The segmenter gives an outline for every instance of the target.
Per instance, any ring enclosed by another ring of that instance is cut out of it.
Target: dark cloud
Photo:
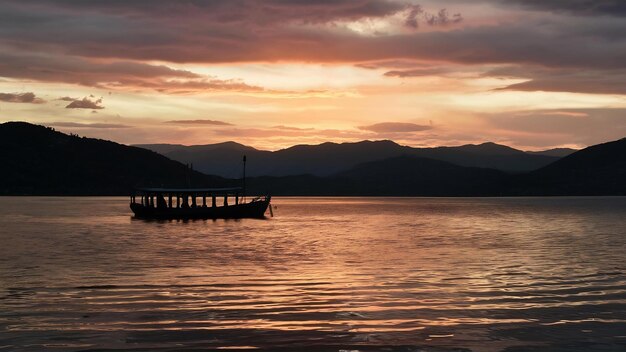
[[[175,120],[163,122],[168,124],[187,125],[204,125],[225,126],[233,126],[233,124],[226,122],[215,120],[203,120],[199,119],[201,120]]]
[[[155,90],[163,93],[182,94],[198,92],[221,92],[219,91],[258,93],[267,91],[263,87],[246,84],[245,82],[236,79],[224,80],[213,78],[202,78],[204,79],[186,80],[177,80],[150,82],[142,81],[123,80],[118,84],[122,87],[126,86],[147,88]]]
[[[233,24],[276,25],[281,21],[305,23],[323,23],[341,20],[353,20],[368,17],[381,17],[394,14],[407,8],[408,4],[402,1],[380,0],[341,0],[327,1],[323,0],[313,1],[287,0],[228,0],[224,1],[206,0],[135,0],[131,1],[121,0],[31,0],[27,3],[31,8],[35,7],[40,11],[62,10],[71,13],[111,14],[116,16],[145,17],[177,21],[182,17],[190,21],[202,20],[222,24]],[[16,4],[20,4],[20,0],[8,0]],[[36,15],[30,18],[37,19]]]
[[[626,70],[593,70],[555,69],[540,67],[514,66],[512,67],[504,67],[486,72],[484,76],[516,78],[527,79],[527,81],[509,85],[498,90],[535,91],[568,92],[599,94],[615,94],[626,95]]]
[[[110,89],[126,88],[133,89],[147,89],[167,93],[185,93],[197,91],[222,91],[255,92],[265,91],[262,87],[253,86],[236,79],[223,80],[213,77],[199,75],[185,70],[176,70],[163,65],[155,65],[126,61],[119,61],[106,63],[90,61],[83,58],[60,56],[51,54],[29,53],[6,50],[0,53],[0,76],[51,82],[60,82],[78,84],[91,87]],[[69,101],[77,100],[65,96],[62,100]]]
[[[198,79],[202,76],[183,70],[175,70],[163,65],[155,65],[126,61],[119,61],[107,63],[101,62],[95,62],[82,58],[54,54],[30,53],[6,48],[0,52],[0,76],[16,78],[36,79],[42,81],[48,81],[72,83],[90,86],[102,86],[125,79],[154,81],[156,79]]]
[[[30,92],[23,93],[0,93],[0,102],[19,103],[23,103],[40,104],[45,103],[45,100],[37,97],[34,93]]]
[[[400,78],[409,77],[419,77],[426,76],[439,75],[449,73],[450,69],[441,67],[433,67],[429,68],[420,68],[408,70],[395,70],[386,72],[384,75],[390,77],[402,77]]]
[[[65,122],[53,122],[45,124],[48,126],[57,127],[85,128],[108,129],[130,128],[134,126],[132,126],[121,124],[97,123],[87,123]]]
[[[622,0],[500,0],[505,4],[514,4],[528,9],[553,11],[554,12],[588,16],[595,15],[617,16],[621,17],[626,16],[626,1]]]
[[[460,12],[450,16],[447,9],[442,9],[435,13],[431,13],[424,10],[421,5],[410,5],[407,9],[407,14],[404,22],[405,26],[416,29],[419,28],[421,22],[425,23],[430,26],[444,26],[455,23],[460,23],[463,19]]]
[[[417,28],[419,27],[419,23],[418,16],[422,15],[424,12],[423,8],[419,5],[414,5],[410,7],[410,8],[406,18],[405,19],[405,25],[408,27]]]
[[[73,101],[69,104],[65,108],[72,109],[104,109],[104,106],[101,105],[102,101],[102,98],[96,99],[92,96],[88,96],[90,97],[85,97],[82,99],[78,99]]]
[[[441,9],[435,14],[425,13],[425,20],[428,25],[433,26],[445,26],[454,23],[459,23],[464,19],[460,13],[453,14],[455,15],[450,16],[447,9]]]
[[[626,75],[608,75],[604,73],[597,75],[593,74],[587,74],[555,75],[535,78],[529,81],[510,85],[501,90],[533,91],[569,92],[580,93],[605,94],[617,94],[626,95]]]
[[[421,125],[412,123],[394,122],[384,122],[366,126],[359,126],[358,128],[362,130],[372,131],[378,133],[400,133],[413,132],[424,131],[432,129],[434,127],[427,125]]]
[[[400,70],[420,68],[431,68],[433,65],[425,65],[421,63],[414,60],[392,59],[390,60],[386,60],[366,62],[358,63],[354,65],[357,67],[367,69],[396,69]]]

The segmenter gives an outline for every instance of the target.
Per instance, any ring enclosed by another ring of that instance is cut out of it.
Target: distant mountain
[[[268,166],[262,163],[273,153],[268,151],[260,151],[248,146],[233,142],[227,142],[215,144],[188,146],[165,144],[136,145],[136,146],[154,151],[167,157],[185,164],[193,164],[194,169],[209,175],[217,175],[227,178],[241,178],[243,169],[242,166],[242,157],[244,154],[248,156],[248,170],[253,172],[248,174],[250,176],[263,175]]]
[[[205,173],[219,175],[223,177],[234,178],[241,176],[241,158],[244,153],[248,156],[248,176],[282,176],[308,174],[319,176],[329,176],[349,169],[362,163],[402,156],[411,156],[441,160],[461,166],[497,169],[503,171],[516,173],[534,170],[556,161],[560,157],[529,154],[506,146],[490,143],[453,147],[415,148],[399,145],[391,141],[365,141],[353,143],[325,143],[317,145],[299,145],[273,152],[259,150],[232,142],[209,145],[193,146],[159,145],[138,145],[142,147],[161,153],[169,158],[188,164],[193,164],[196,169]]]
[[[538,170],[522,174],[510,174],[498,170],[460,166],[439,160],[409,156],[396,157],[358,164],[350,169],[325,177],[318,177],[310,175],[275,177],[258,177],[250,180],[251,189],[260,193],[271,192],[277,195],[348,195],[423,196],[516,196],[565,195],[626,195],[626,139],[602,144],[583,149]],[[520,152],[488,144],[470,147],[468,153],[483,148],[495,148],[505,154],[516,154]]]
[[[532,155],[510,147],[490,142],[476,145],[471,144],[454,147],[412,148],[412,152],[410,155],[440,160],[455,164],[460,166],[484,168],[489,168],[512,173],[522,173],[538,169],[551,163],[559,159],[558,157],[547,156],[543,155]]]
[[[177,151],[184,154],[184,152],[191,153],[200,153],[218,150],[248,151],[253,151],[257,149],[234,142],[230,141],[221,143],[204,145],[187,146],[178,144],[139,144],[133,146],[155,151],[156,152],[161,154],[170,153]]]
[[[63,134],[50,128],[22,122],[7,122],[0,125],[0,163],[2,167],[0,174],[0,194],[75,195],[85,195],[128,194],[135,186],[186,186],[188,176],[193,185],[223,185],[228,182],[220,177],[207,176],[197,172],[190,172],[185,165],[148,150],[122,145],[108,141]]]
[[[576,152],[545,167],[517,178],[514,189],[512,189],[512,194],[551,195],[626,195],[626,138],[615,141],[592,146]]]
[[[509,175],[503,172],[496,170],[458,166],[453,164],[437,160],[407,156],[401,156],[372,162],[362,163],[349,170],[326,177],[307,175],[276,177],[258,177],[247,181],[253,193],[270,193],[277,195],[302,195],[385,196],[487,196],[499,195],[501,190],[507,182]]]
[[[551,149],[542,151],[526,151],[526,153],[536,155],[541,155],[557,157],[561,158],[569,155],[579,150],[568,148],[553,148],[555,149]]]
[[[434,150],[438,151],[447,150],[462,151],[466,153],[472,154],[485,155],[497,155],[508,156],[523,155],[525,152],[507,146],[498,144],[491,142],[486,142],[481,144],[470,144],[464,145],[457,147],[446,147],[424,148],[426,150]]]

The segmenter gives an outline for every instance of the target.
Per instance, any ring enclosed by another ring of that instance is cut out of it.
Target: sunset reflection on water
[[[31,351],[54,345],[54,349],[71,351],[97,347],[123,349],[262,348],[286,346],[300,351],[303,347],[333,350],[414,346],[462,347],[478,351],[496,351],[517,346],[542,346],[546,348],[620,349],[626,345],[626,261],[623,256],[626,240],[626,198],[495,198],[491,199],[409,198],[275,198],[275,217],[264,220],[147,222],[131,218],[124,198],[1,198],[3,213],[0,217],[0,349]]]

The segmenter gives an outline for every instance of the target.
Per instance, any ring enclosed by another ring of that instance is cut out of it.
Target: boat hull
[[[148,219],[217,219],[256,218],[264,218],[265,214],[270,202],[271,197],[267,196],[260,199],[254,200],[248,203],[216,207],[209,207],[168,208],[147,207],[138,203],[131,203],[130,207],[137,218]]]

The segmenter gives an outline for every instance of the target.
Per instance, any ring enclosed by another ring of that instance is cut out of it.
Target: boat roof
[[[210,193],[225,193],[238,191],[242,190],[242,187],[231,187],[227,188],[139,188],[136,190],[140,192],[151,193],[170,193],[175,194]]]

